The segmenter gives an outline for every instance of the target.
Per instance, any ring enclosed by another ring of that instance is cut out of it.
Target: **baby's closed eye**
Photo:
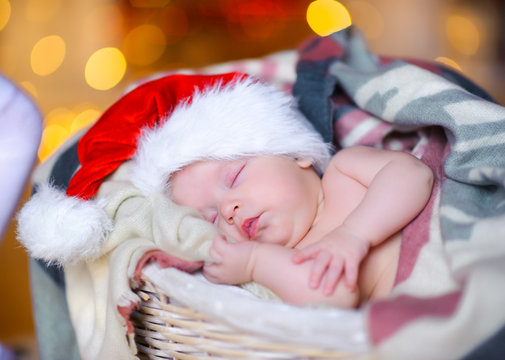
[[[244,160],[243,161],[233,164],[233,166],[227,170],[225,177],[225,185],[227,188],[231,188],[235,186],[236,184],[240,183],[240,180],[242,172],[248,161]]]

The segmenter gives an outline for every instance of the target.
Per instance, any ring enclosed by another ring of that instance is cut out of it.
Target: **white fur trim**
[[[17,216],[18,224],[18,239],[28,250],[31,256],[45,260],[51,263],[55,262],[64,265],[95,258],[100,254],[101,248],[112,228],[112,222],[100,205],[91,200],[87,201],[73,197],[69,197],[64,193],[47,184],[43,184],[38,187],[36,192],[24,206]]]
[[[190,105],[186,102],[175,109],[167,121],[160,126],[142,131],[132,166],[132,182],[146,195],[167,190],[169,177],[172,173],[193,162],[206,159],[218,159],[225,160],[253,156],[285,155],[295,158],[311,158],[317,171],[323,173],[330,158],[329,145],[324,143],[321,136],[297,110],[291,97],[263,83],[248,78],[237,83],[224,86],[220,85],[194,94]]]

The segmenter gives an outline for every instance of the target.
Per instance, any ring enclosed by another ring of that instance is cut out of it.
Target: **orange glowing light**
[[[467,55],[473,55],[478,51],[480,44],[480,37],[479,30],[473,21],[466,17],[459,15],[452,15],[448,17],[446,24],[446,33],[449,41],[453,48],[462,54]]]
[[[58,124],[53,124],[45,127],[42,134],[41,143],[39,147],[38,154],[39,160],[43,161],[49,157],[58,147],[60,145],[67,139],[69,135],[69,131],[63,126]]]
[[[309,5],[306,16],[308,24],[314,32],[320,36],[327,36],[333,33],[341,30],[351,25],[352,21],[348,11],[340,2],[333,0],[316,0]]]
[[[462,72],[462,69],[458,63],[452,59],[451,59],[447,57],[439,56],[434,60],[443,64],[461,72]]]

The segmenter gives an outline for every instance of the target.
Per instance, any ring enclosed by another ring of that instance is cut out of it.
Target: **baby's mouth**
[[[253,218],[249,218],[243,221],[241,228],[247,236],[251,239],[256,235],[258,228],[258,222],[259,216]]]

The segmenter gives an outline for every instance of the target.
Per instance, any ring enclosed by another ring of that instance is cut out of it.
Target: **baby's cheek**
[[[277,218],[271,220],[268,226],[261,231],[261,236],[259,240],[262,242],[278,244],[284,246],[291,244],[293,241],[294,229],[293,222],[286,218]]]

